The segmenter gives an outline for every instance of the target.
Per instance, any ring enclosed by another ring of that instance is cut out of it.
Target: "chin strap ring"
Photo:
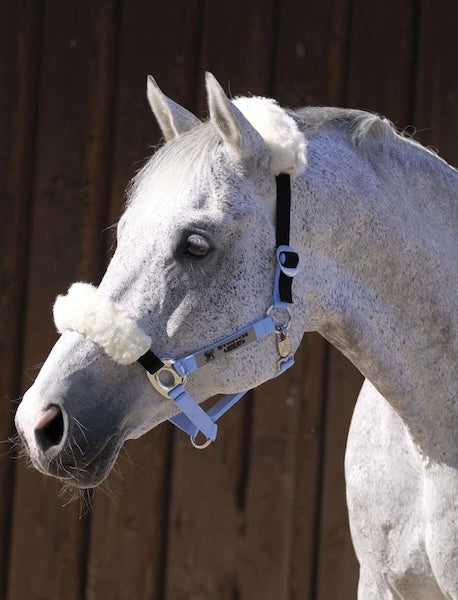
[[[204,449],[208,447],[212,442],[213,440],[209,438],[205,438],[207,439],[201,444],[197,443],[196,438],[197,437],[190,436],[190,440],[193,447],[200,450],[200,449]]]

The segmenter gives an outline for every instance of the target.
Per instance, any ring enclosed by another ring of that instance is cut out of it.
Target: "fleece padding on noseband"
[[[255,97],[240,97],[232,101],[264,140],[271,154],[270,169],[274,175],[286,173],[296,177],[302,173],[306,166],[306,141],[296,122],[284,109],[280,107],[274,99],[254,96]]]
[[[100,295],[97,289],[92,284],[78,282],[71,285],[66,296],[58,295],[53,308],[54,322],[59,333],[69,330],[75,331],[80,333],[104,349],[107,355],[120,364],[131,364],[151,348],[151,339],[122,308]]]

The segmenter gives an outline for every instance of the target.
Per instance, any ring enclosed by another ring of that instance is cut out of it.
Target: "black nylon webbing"
[[[276,177],[276,189],[277,193],[276,206],[276,243],[277,247],[281,245],[289,245],[290,227],[290,218],[291,196],[290,177],[288,174],[282,173]]]
[[[163,366],[163,362],[150,350],[149,350],[137,360],[150,374],[154,374]]]
[[[281,173],[276,178],[277,201],[276,208],[276,242],[277,248],[282,245],[289,246],[290,240],[290,221],[291,199],[291,193],[290,176],[285,173]],[[292,303],[292,286],[293,278],[281,272],[279,280],[279,292],[280,300],[287,303]],[[283,266],[290,268],[296,268],[298,264],[298,255],[294,252],[283,252],[284,259]]]

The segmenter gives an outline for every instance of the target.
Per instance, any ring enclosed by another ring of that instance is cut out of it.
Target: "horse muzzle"
[[[31,389],[26,394],[17,411],[15,419],[16,428],[34,467],[42,473],[65,481],[67,484],[82,488],[95,487],[103,481],[111,470],[124,440],[118,430],[107,435],[105,430],[99,437],[95,431],[88,428],[76,417],[70,415],[59,401],[44,405]]]

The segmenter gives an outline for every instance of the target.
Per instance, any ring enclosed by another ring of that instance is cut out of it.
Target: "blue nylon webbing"
[[[181,384],[168,394],[182,412],[168,420],[194,439],[200,431],[208,438],[212,440],[216,440],[217,430],[216,421],[238,402],[249,390],[233,394],[229,394],[224,396],[219,400],[206,413],[195,401]],[[294,357],[291,356],[280,365],[278,372],[276,376],[280,375],[294,364]]]

